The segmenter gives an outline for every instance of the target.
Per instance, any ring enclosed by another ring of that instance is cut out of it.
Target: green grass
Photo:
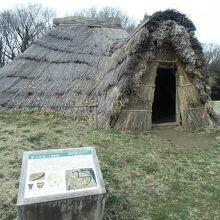
[[[214,101],[214,107],[215,111],[220,113],[220,101]]]
[[[0,220],[12,220],[16,218],[16,199],[23,151],[34,150],[77,147],[94,145],[96,147],[107,191],[107,200],[105,212],[105,220],[114,220],[181,219],[219,219],[220,213],[220,141],[217,140],[208,147],[194,146],[183,147],[175,144],[170,141],[163,140],[153,132],[147,132],[139,134],[128,132],[97,130],[90,127],[86,124],[85,120],[76,120],[54,113],[42,113],[35,111],[28,111],[24,112],[12,112],[8,113],[4,112],[0,112],[0,183],[1,187],[0,192]]]

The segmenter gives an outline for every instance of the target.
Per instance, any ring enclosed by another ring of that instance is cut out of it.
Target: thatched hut
[[[107,128],[111,127],[124,130],[136,130],[140,131],[151,129],[153,123],[163,123],[172,122],[185,128],[194,128],[208,126],[217,120],[213,107],[206,81],[206,74],[205,63],[201,45],[194,36],[195,26],[186,16],[174,10],[167,10],[154,14],[130,35],[121,27],[119,22],[113,19],[68,17],[69,18],[54,19],[55,28],[45,36],[38,40],[28,49],[11,63],[0,70],[0,105],[5,108],[21,108],[42,106],[63,111],[69,111],[75,114],[82,114],[84,110],[80,107],[97,105],[98,119],[100,126]]]

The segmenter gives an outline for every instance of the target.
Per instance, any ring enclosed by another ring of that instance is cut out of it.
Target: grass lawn
[[[220,219],[220,139],[216,138],[208,147],[202,147],[199,145],[182,146],[161,138],[153,132],[147,132],[138,134],[126,132],[97,130],[91,128],[82,120],[76,120],[54,113],[42,113],[35,111],[0,113],[0,220],[12,220],[16,218],[16,197],[19,181],[21,162],[23,151],[59,148],[65,148],[96,145],[97,152],[102,170],[108,196],[105,212],[105,220],[117,220],[178,219]]]
[[[215,111],[220,113],[220,101],[214,101],[214,107]]]

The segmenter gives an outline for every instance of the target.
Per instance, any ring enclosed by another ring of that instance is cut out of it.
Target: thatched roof
[[[117,21],[113,23],[114,27],[111,27],[111,21],[106,28],[106,21],[103,28],[99,18],[97,22],[98,26],[92,26],[86,22],[74,23],[78,18],[72,23],[58,26],[44,37],[38,40],[20,56],[19,56],[11,63],[0,70],[0,106],[28,106],[32,107],[37,106],[45,106],[49,107],[62,106],[69,106],[90,104],[91,100],[87,99],[94,89],[95,85],[99,79],[98,72],[102,74],[105,72],[105,65],[109,60],[111,55],[110,51],[112,46],[116,43],[123,41],[128,35],[127,31],[118,26],[116,27]],[[93,25],[97,23],[93,20]]]
[[[174,10],[168,10],[164,12],[157,12],[141,25],[137,29],[131,36],[114,21],[110,20],[106,21],[86,19],[73,18],[75,17],[54,20],[58,26],[44,37],[35,42],[30,48],[8,65],[0,70],[0,105],[3,106],[17,105],[22,106],[44,106],[51,107],[66,106],[66,110],[70,106],[92,105],[98,103],[98,110],[102,116],[104,125],[108,126],[115,109],[119,109],[126,105],[129,101],[129,96],[135,92],[140,83],[144,71],[141,71],[148,61],[153,60],[156,55],[157,50],[165,44],[169,44],[175,51],[179,60],[183,63],[188,74],[193,81],[199,94],[202,103],[209,105],[209,111],[212,116],[214,115],[211,105],[208,87],[206,85],[206,75],[204,58],[201,45],[194,35],[195,28],[192,22],[184,15]],[[72,107],[70,111],[75,111]]]
[[[193,24],[185,15],[173,10],[169,10],[162,12],[157,12],[141,25],[137,30],[115,49],[110,63],[106,64],[106,73],[103,79],[100,83],[97,90],[101,96],[99,109],[111,118],[113,114],[117,114],[116,110],[124,108],[131,100],[128,98],[136,94],[137,88],[140,87],[143,74],[147,71],[149,61],[154,60],[157,53],[158,49],[167,44],[174,49],[178,59],[184,66],[185,70],[189,77],[193,82],[198,93],[200,102],[206,107],[209,114],[214,121],[219,120],[213,109],[213,105],[210,96],[210,89],[207,85],[207,77],[206,66],[202,49],[202,46],[194,35],[195,26]],[[109,122],[107,119],[106,126]],[[143,97],[136,97],[140,99]]]

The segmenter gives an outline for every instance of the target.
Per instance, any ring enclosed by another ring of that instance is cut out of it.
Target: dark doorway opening
[[[175,69],[173,68],[158,68],[157,71],[157,75],[155,81],[155,87],[154,100],[152,108],[152,123],[162,123],[175,122],[176,120],[176,84]]]

